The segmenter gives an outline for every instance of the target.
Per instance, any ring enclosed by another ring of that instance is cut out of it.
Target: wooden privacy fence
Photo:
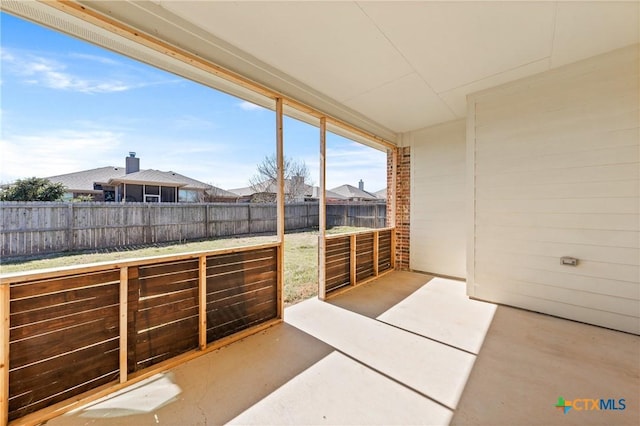
[[[48,418],[79,400],[87,401],[144,378],[184,360],[233,341],[278,322],[282,317],[281,244],[273,243],[256,246],[113,262],[29,273],[6,274],[0,277],[3,323],[1,336],[3,343],[1,404],[5,421],[19,419],[28,423]]]
[[[395,261],[394,248],[394,227],[376,230],[334,235],[325,237],[325,296],[334,295],[341,289],[361,284],[377,277],[384,272],[393,270]]]
[[[0,202],[0,256],[22,256],[69,251],[87,250],[219,237],[272,232],[276,231],[276,205],[251,203],[178,204],[150,203],[82,203]],[[375,228],[384,226],[386,210],[385,204],[361,203],[327,205],[327,226],[358,226]],[[285,205],[285,229],[290,230],[318,227],[319,203],[294,203]]]

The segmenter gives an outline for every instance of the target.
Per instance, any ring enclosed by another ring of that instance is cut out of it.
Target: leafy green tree
[[[47,179],[33,177],[18,180],[4,189],[0,191],[0,201],[57,201],[61,200],[65,192],[65,188],[63,184],[59,183],[53,183]]]

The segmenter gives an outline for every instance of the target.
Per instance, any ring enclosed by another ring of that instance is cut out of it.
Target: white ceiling
[[[370,1],[358,2],[309,1],[289,2],[261,1],[250,2],[166,0],[138,1],[81,1],[85,5],[192,52],[300,101],[387,139],[396,141],[398,134],[465,116],[468,94],[629,45],[640,42],[640,1],[529,1],[495,2]]]
[[[392,2],[236,2],[156,1],[160,6],[256,58],[397,133],[413,130],[437,123],[465,116],[467,94],[638,42],[640,13],[638,2]]]

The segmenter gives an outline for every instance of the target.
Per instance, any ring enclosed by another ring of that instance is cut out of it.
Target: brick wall
[[[396,268],[400,270],[409,270],[409,241],[410,237],[409,233],[410,219],[410,147],[399,147],[397,150],[397,169],[396,188],[392,188],[393,159],[393,155],[392,151],[388,151],[387,158],[387,188],[389,189],[387,197],[387,223],[395,223],[391,220],[393,216],[391,198],[395,192],[396,196],[396,210],[395,214],[396,238]]]

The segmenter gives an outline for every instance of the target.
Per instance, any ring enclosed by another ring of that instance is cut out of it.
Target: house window
[[[179,192],[179,201],[182,202],[198,202],[199,200],[198,192],[194,190],[188,190],[180,189]]]
[[[149,194],[145,195],[145,202],[150,203],[156,203],[160,202],[160,197],[157,195],[147,195]]]

